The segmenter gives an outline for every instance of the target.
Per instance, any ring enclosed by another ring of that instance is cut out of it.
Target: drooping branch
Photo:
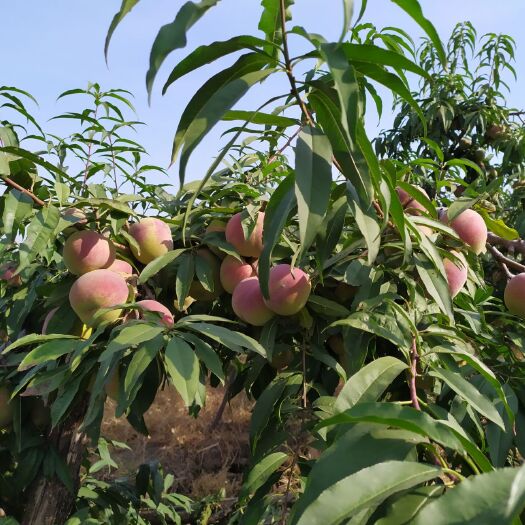
[[[525,241],[521,239],[509,240],[503,238],[496,235],[492,233],[488,233],[487,243],[493,246],[501,246],[508,250],[510,253],[517,252],[525,255]]]
[[[490,244],[487,244],[487,248],[505,274],[506,278],[510,280],[513,276],[512,272],[509,271],[509,265],[515,269],[520,269],[516,267],[524,268],[519,271],[525,271],[525,266],[522,265],[514,261],[503,255],[500,251]]]

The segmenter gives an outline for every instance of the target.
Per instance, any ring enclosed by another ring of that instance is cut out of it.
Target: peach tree
[[[162,91],[188,73],[236,53],[232,65],[209,78],[188,101],[177,127],[171,156],[179,171],[179,190],[173,195],[162,169],[143,163],[145,151],[129,134],[140,124],[127,116],[133,109],[126,92],[91,86],[62,93],[61,97],[88,97],[88,107],[58,116],[78,126],[67,138],[45,133],[26,108],[28,93],[2,86],[0,174],[6,188],[2,196],[0,407],[0,505],[12,523],[148,523],[141,511],[153,508],[160,522],[191,520],[194,504],[171,490],[171,480],[152,469],[142,469],[136,491],[103,483],[91,473],[85,452],[97,448],[106,465],[112,464],[100,432],[106,396],[115,399],[115,414],[147,434],[144,418],[158,390],[171,382],[194,417],[205,403],[207,388],[225,384],[225,402],[242,391],[255,401],[250,426],[250,465],[228,523],[383,523],[519,523],[525,497],[522,466],[524,412],[522,319],[525,315],[525,283],[517,253],[523,253],[521,201],[522,129],[500,90],[515,51],[510,37],[489,35],[481,44],[478,73],[470,75],[468,49],[478,44],[472,26],[459,26],[445,46],[415,0],[393,0],[427,35],[419,52],[405,30],[391,27],[379,30],[364,22],[366,0],[354,21],[352,1],[344,0],[341,37],[336,43],[292,24],[291,0],[262,0],[258,36],[244,35],[198,47],[175,65]],[[146,82],[150,95],[161,64],[169,54],[186,46],[186,32],[204,16],[212,16],[217,0],[184,3],[173,21],[161,28],[153,44]],[[187,182],[188,160],[214,125],[234,121],[237,125],[226,130],[227,141],[201,179]],[[379,88],[393,93],[399,113],[393,128],[371,143],[364,128],[367,103],[383,109]],[[249,110],[237,109],[237,103],[254,85],[278,86],[265,103]],[[108,31],[106,53],[114,30],[139,0],[124,0]],[[292,44],[301,41],[309,50],[296,55]],[[411,74],[421,80],[417,90],[408,82]],[[153,185],[153,175],[166,182]]]

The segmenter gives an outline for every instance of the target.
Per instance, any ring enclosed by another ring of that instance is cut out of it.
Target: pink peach
[[[450,221],[450,226],[465,243],[470,246],[474,253],[478,254],[485,252],[488,233],[487,227],[481,215],[472,209],[467,209]],[[441,219],[445,224],[449,223],[446,211],[441,215]]]
[[[129,233],[136,241],[139,247],[139,251],[132,243],[130,246],[131,250],[136,258],[143,264],[147,264],[173,249],[173,241],[170,226],[166,223],[158,218],[148,217],[142,219],[138,222],[131,225],[129,229]]]
[[[245,322],[254,326],[263,326],[274,316],[274,312],[269,309],[265,303],[260,287],[259,279],[256,277],[250,277],[240,282],[234,289],[232,297],[232,307],[237,316]]]
[[[228,254],[222,262],[220,269],[220,280],[224,289],[231,294],[240,282],[245,279],[256,275],[255,269],[251,264],[241,261]]]
[[[269,282],[269,299],[265,302],[271,310],[280,315],[287,316],[293,315],[299,312],[305,305],[310,295],[311,289],[311,283],[307,274],[302,270],[298,268],[293,268],[288,264],[280,264],[270,269]]]
[[[161,315],[159,321],[169,327],[174,326],[174,318],[172,314],[169,309],[159,302],[154,300],[142,300],[135,303],[143,309],[148,311],[160,313]]]
[[[467,280],[468,271],[467,270],[467,263],[463,255],[455,251],[451,251],[451,254],[457,257],[461,261],[453,261],[447,258],[443,261],[448,284],[451,297],[454,298],[464,286]]]
[[[76,275],[81,275],[94,270],[106,268],[112,264],[115,259],[115,248],[112,242],[101,234],[97,232],[88,230],[83,230],[74,233],[68,237],[64,245],[63,254],[63,259],[66,266],[70,272]]]
[[[225,233],[227,241],[232,245],[240,255],[247,257],[259,257],[263,249],[263,238],[264,212],[259,212],[256,221],[256,225],[247,240],[242,227],[242,221],[243,217],[241,213],[237,213],[231,217],[227,224]]]
[[[507,284],[504,293],[504,302],[510,312],[520,317],[525,319],[525,273],[520,273],[511,278]]]

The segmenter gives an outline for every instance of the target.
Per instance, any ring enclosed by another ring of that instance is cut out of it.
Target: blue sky
[[[104,37],[111,19],[120,6],[120,0],[101,0],[78,2],[67,0],[20,0],[16,2],[0,2],[0,19],[2,23],[2,84],[15,86],[29,91],[38,99],[40,107],[32,112],[42,122],[63,111],[78,109],[80,101],[69,99],[57,102],[56,95],[67,89],[86,86],[89,81],[98,82],[105,88],[126,88],[134,93],[138,117],[148,125],[139,129],[136,139],[146,147],[151,157],[149,162],[167,167],[174,133],[180,115],[190,97],[212,73],[231,63],[231,58],[220,61],[208,68],[200,70],[179,81],[163,97],[160,92],[164,81],[174,65],[194,47],[240,34],[256,34],[261,0],[223,0],[190,30],[187,49],[176,52],[166,60],[155,85],[151,106],[148,106],[144,81],[151,44],[160,26],[172,20],[182,4],[183,0],[142,0],[116,31],[110,50],[108,69],[103,54]],[[522,95],[525,87],[525,33],[522,28],[525,17],[525,2],[521,0],[502,0],[496,3],[491,0],[420,0],[425,13],[433,22],[444,40],[458,21],[471,20],[480,34],[490,31],[508,33],[516,39],[518,47],[516,62],[519,82],[511,84],[510,104],[521,108],[525,106]],[[322,34],[328,39],[338,39],[341,27],[341,0],[296,0],[293,10],[295,24],[304,26],[308,31]],[[380,27],[393,25],[405,28],[415,39],[421,35],[419,29],[398,7],[388,0],[370,0],[365,19]],[[201,178],[218,150],[220,134],[218,129],[204,141],[190,163],[189,178]],[[268,94],[269,88],[284,92],[287,88],[284,78],[255,90],[239,103],[239,109],[251,109]],[[63,135],[72,130],[67,122],[53,121],[43,126],[47,130]],[[387,101],[381,127],[388,126],[392,116]],[[371,116],[367,126],[371,134],[375,132],[378,117]],[[297,37],[291,41],[292,49],[301,42]],[[169,171],[174,182],[178,176],[173,168]]]

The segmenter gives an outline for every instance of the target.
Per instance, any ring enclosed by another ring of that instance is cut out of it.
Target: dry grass
[[[145,416],[146,423],[152,434],[147,437],[139,434],[123,419],[114,418],[115,405],[110,400],[107,404],[102,431],[104,437],[126,443],[132,450],[115,450],[112,454],[120,467],[116,475],[121,476],[134,473],[139,465],[146,462],[157,460],[162,464],[165,474],[170,473],[175,477],[175,490],[197,499],[210,494],[215,494],[221,489],[226,489],[226,496],[236,495],[242,479],[241,471],[246,464],[249,455],[248,428],[252,405],[245,396],[239,395],[227,406],[220,423],[213,431],[208,430],[224,394],[224,389],[209,389],[205,407],[196,418],[190,417],[180,398],[173,388],[168,388],[158,394],[154,403]]]

